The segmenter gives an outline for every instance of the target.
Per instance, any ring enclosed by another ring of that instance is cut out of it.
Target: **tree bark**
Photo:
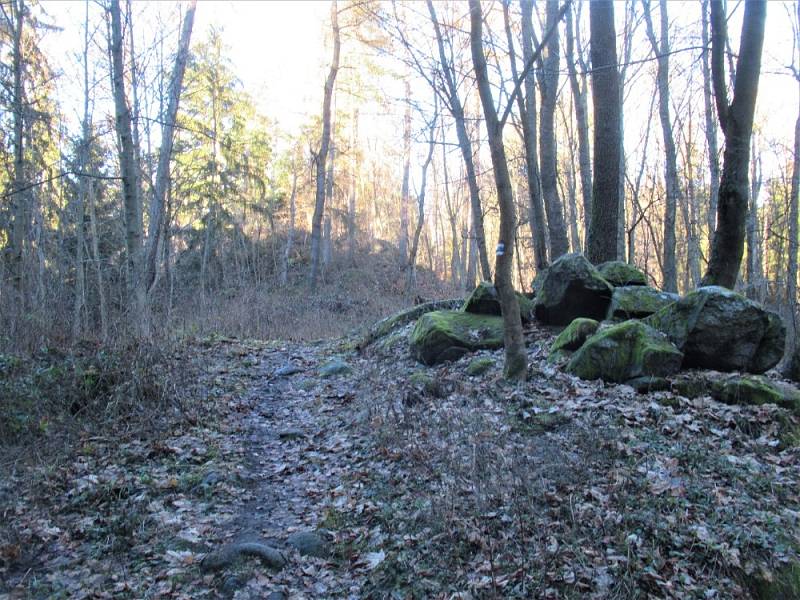
[[[119,0],[111,0],[109,9],[111,16],[111,45],[113,94],[115,107],[115,121],[120,144],[120,169],[122,181],[126,236],[128,301],[135,321],[135,327],[139,332],[147,334],[147,324],[144,318],[145,299],[141,292],[143,288],[137,283],[142,274],[142,237],[140,207],[138,196],[136,153],[133,141],[130,109],[127,104],[124,81],[124,71],[121,14]]]
[[[547,216],[551,261],[567,253],[569,249],[561,199],[559,198],[557,182],[557,149],[555,131],[555,111],[558,90],[560,55],[558,34],[556,30],[547,40],[546,52],[539,75],[539,84],[541,91],[539,148],[542,195]],[[546,12],[546,30],[550,30],[558,20],[558,0],[548,0]]]
[[[528,194],[528,212],[534,250],[534,259],[537,272],[548,266],[546,226],[542,194],[537,143],[537,118],[535,73],[530,69],[524,79],[524,101],[521,93],[517,96],[518,108],[522,124]],[[520,0],[522,16],[522,35],[523,63],[528,64],[533,58],[533,35],[532,16],[533,4],[531,0]],[[512,51],[512,73],[516,81],[518,76]],[[509,28],[509,46],[511,47],[510,25]]]
[[[587,258],[594,264],[617,259],[618,244],[617,239],[618,233],[620,153],[620,125],[621,113],[619,83],[616,53],[616,38],[614,22],[614,8],[612,0],[595,0],[590,3],[590,25],[594,120],[594,152],[591,225],[587,245]]]
[[[762,0],[746,0],[732,102],[728,104],[725,80],[724,47],[726,37],[726,18],[722,3],[714,0],[711,5],[712,51],[712,74],[719,120],[725,139],[725,146],[718,204],[717,226],[712,243],[710,262],[703,280],[703,285],[719,285],[730,288],[734,287],[737,279],[743,253],[748,193],[748,167],[750,156],[750,144],[757,93],[766,16],[766,3]]]
[[[480,195],[474,163],[472,145],[467,131],[463,105],[460,100],[455,80],[455,73],[452,63],[445,54],[443,38],[432,1],[428,0],[427,4],[437,39],[437,46],[444,78],[447,90],[448,108],[454,118],[459,145],[465,165],[472,217],[472,234],[475,240],[482,278],[487,281],[491,279],[491,269],[487,253]]]
[[[592,188],[591,157],[590,153],[586,76],[581,74],[582,84],[580,82],[575,64],[577,60],[581,60],[582,52],[580,44],[580,38],[574,34],[572,8],[566,15],[566,40],[567,62],[570,84],[574,101],[577,126],[579,163],[581,190],[584,212],[584,221],[583,225],[584,243],[588,238],[588,230],[591,219]],[[577,50],[575,47],[577,41]]]
[[[296,201],[297,181],[298,175],[296,166],[293,162],[292,187],[290,198],[290,215],[287,233],[287,239],[282,262],[280,277],[279,281],[282,286],[286,285],[288,281],[288,277],[289,265],[293,248],[296,212]]]
[[[408,252],[409,240],[408,236],[409,220],[410,188],[411,133],[411,92],[409,80],[405,79],[405,108],[403,134],[403,172],[401,193],[400,212],[399,251],[401,264],[408,265]]]
[[[26,177],[25,170],[24,131],[25,116],[23,94],[23,66],[22,44],[25,4],[24,0],[17,0],[11,4],[14,10],[13,47],[13,142],[14,154],[13,185],[11,199],[11,210],[13,218],[10,245],[10,252],[12,276],[17,289],[23,292],[22,302],[24,303],[24,270],[25,240],[29,227],[29,218],[28,195],[25,182]]]
[[[416,286],[416,261],[419,244],[420,235],[424,224],[425,214],[425,201],[427,178],[427,172],[433,158],[433,154],[435,147],[435,133],[437,125],[438,113],[438,106],[435,102],[435,111],[429,127],[429,147],[426,159],[422,167],[420,188],[417,200],[418,208],[417,221],[411,241],[406,269],[406,293],[412,293]]]
[[[334,85],[339,66],[340,42],[340,35],[338,23],[337,0],[333,0],[331,8],[331,23],[333,34],[333,56],[328,75],[325,83],[322,116],[322,123],[323,129],[319,149],[315,156],[316,178],[316,186],[315,207],[312,219],[311,252],[311,268],[308,281],[309,289],[316,289],[319,273],[321,254],[322,220],[325,206],[325,186],[326,164],[330,140],[331,118],[331,103]]]
[[[659,101],[659,112],[665,156],[665,183],[666,195],[663,236],[663,290],[670,292],[677,292],[677,270],[675,253],[676,245],[675,229],[676,211],[680,190],[677,167],[677,153],[673,133],[673,126],[669,111],[669,50],[667,5],[666,0],[660,0],[660,44],[656,40],[650,10],[650,0],[643,0],[644,14],[646,29],[653,53],[658,57],[657,68],[657,82]]]
[[[162,139],[152,198],[150,206],[145,275],[142,281],[147,291],[151,290],[157,275],[157,261],[159,245],[164,227],[165,198],[170,174],[169,169],[174,140],[175,128],[178,113],[182,87],[189,51],[197,0],[191,0],[186,11],[170,83],[167,109],[162,128]]]
[[[799,106],[794,132],[794,153],[791,180],[791,191],[789,213],[789,254],[787,270],[787,278],[786,301],[793,315],[797,302],[798,254],[798,197],[800,193],[800,108]],[[798,25],[800,25],[800,3],[797,7]],[[800,84],[800,71],[795,74]]]
[[[763,301],[760,290],[763,277],[761,266],[761,246],[759,238],[758,198],[762,182],[761,158],[756,153],[756,145],[753,137],[751,147],[749,204],[746,227],[747,266],[746,273],[746,295],[751,299]]]
[[[481,102],[485,118],[500,212],[500,239],[497,246],[495,276],[495,286],[499,295],[504,326],[505,357],[504,374],[507,379],[525,380],[527,376],[527,358],[523,337],[519,305],[512,283],[512,267],[515,242],[516,217],[511,184],[502,137],[502,129],[493,100],[482,43],[482,14],[479,0],[470,0],[470,42],[472,58]]]
[[[356,217],[357,195],[357,177],[356,175],[358,163],[356,154],[356,150],[358,142],[358,123],[359,113],[358,108],[354,108],[353,115],[351,145],[350,149],[351,157],[350,189],[349,193],[348,210],[348,230],[347,234],[348,240],[348,259],[351,263],[355,260],[356,246]]]
[[[702,55],[703,86],[705,117],[705,129],[709,160],[710,182],[709,202],[707,208],[707,216],[708,238],[710,246],[716,227],[717,208],[720,180],[719,149],[717,139],[717,127],[714,116],[714,108],[712,98],[712,82],[708,48],[710,44],[708,10],[708,0],[703,0],[701,9],[702,15],[702,44],[704,49]]]

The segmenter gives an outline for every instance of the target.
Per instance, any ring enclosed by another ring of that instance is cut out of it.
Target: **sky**
[[[201,40],[212,25],[223,30],[223,37],[230,49],[230,58],[246,90],[253,96],[264,114],[276,120],[283,131],[292,133],[321,110],[322,87],[330,58],[327,40],[330,4],[327,0],[307,1],[271,1],[199,0],[192,39]],[[798,86],[786,67],[792,56],[792,28],[785,2],[768,2],[768,20],[757,112],[765,139],[790,139],[798,106]],[[84,2],[44,0],[41,6],[63,30],[46,34],[44,44],[65,74],[59,86],[67,113],[77,123],[80,89],[74,82],[80,81],[75,53],[80,49]],[[649,103],[653,85],[649,82],[633,91],[640,98],[626,105],[626,145],[635,144],[641,132],[641,115]],[[134,29],[144,38],[153,39],[157,12],[168,14],[173,8],[172,3],[144,2],[135,2],[137,18]],[[673,31],[680,38],[682,23],[699,18],[699,2],[670,1],[668,5]],[[729,25],[733,49],[737,50],[742,4],[730,2],[735,9]],[[174,33],[165,52],[172,52],[176,43],[178,23],[174,11],[170,25]],[[423,82],[415,86],[426,100],[430,95]],[[697,44],[698,40],[681,40],[674,45]],[[699,63],[695,63],[693,77],[701,78]],[[767,151],[765,174],[773,168]],[[658,30],[658,12],[654,9],[655,26]],[[686,73],[678,75],[673,65],[673,77],[684,77]],[[349,49],[345,41],[343,59]],[[617,18],[620,22],[622,10],[617,10]]]

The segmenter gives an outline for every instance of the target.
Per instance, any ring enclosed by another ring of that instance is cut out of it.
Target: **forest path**
[[[342,556],[335,556],[336,532],[328,529],[331,508],[343,494],[344,478],[361,459],[363,442],[353,426],[348,404],[354,397],[353,380],[358,377],[359,361],[354,355],[337,352],[337,345],[282,342],[261,347],[232,342],[225,355],[227,360],[216,365],[217,372],[236,373],[246,368],[249,382],[239,393],[235,427],[241,431],[241,480],[247,490],[237,512],[220,527],[217,548],[206,555],[201,566],[206,572],[216,572],[214,585],[221,595],[242,598],[360,597],[359,568],[351,569]]]

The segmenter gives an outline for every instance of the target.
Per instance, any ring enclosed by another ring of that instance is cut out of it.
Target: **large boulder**
[[[573,356],[565,369],[569,372],[587,380],[600,379],[605,381],[621,383],[640,377],[663,377],[678,373],[684,356],[664,335],[639,321],[627,321],[622,323],[601,328],[596,334],[589,338]]]
[[[615,287],[607,318],[612,319],[625,320],[634,318],[639,319],[647,317],[657,312],[672,303],[680,299],[678,294],[663,292],[649,286],[639,285],[630,285],[632,286]]]
[[[475,314],[492,315],[500,316],[502,314],[499,295],[494,285],[489,282],[484,281],[479,284],[466,300],[462,307],[462,311]],[[523,323],[527,323],[533,321],[533,312],[534,306],[533,301],[519,292],[515,292],[517,296],[519,304],[521,317]]]
[[[783,374],[787,378],[800,383],[800,344],[797,344],[796,347],[787,360]]]
[[[550,354],[561,351],[566,351],[570,352],[579,349],[589,337],[595,334],[600,325],[597,320],[586,318],[579,318],[574,320],[559,334],[550,347]]]
[[[546,324],[559,325],[566,325],[579,317],[586,317],[598,320],[604,319],[612,298],[613,288],[600,274],[582,254],[568,254],[560,257],[538,275],[534,282],[534,312],[537,319]]]
[[[504,332],[502,318],[498,316],[482,315],[459,311],[433,311],[425,314],[418,319],[410,338],[410,349],[413,356],[419,361],[427,365],[432,365],[451,360],[456,360],[469,352],[481,349],[497,349],[504,345]]]
[[[647,279],[644,273],[634,266],[622,261],[610,261],[599,264],[597,268],[602,277],[612,285],[616,287],[638,285],[643,286],[647,285]]]
[[[764,309],[754,302],[728,289],[716,286],[702,287],[644,320],[650,325],[666,334],[669,338],[684,354],[683,368],[705,368],[723,371],[746,371],[754,373],[761,373],[775,366],[782,357],[785,341],[785,329],[779,316]]]

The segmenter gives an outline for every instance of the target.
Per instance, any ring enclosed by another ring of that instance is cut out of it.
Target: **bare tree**
[[[549,37],[538,73],[538,80],[541,91],[539,145],[542,194],[547,217],[550,247],[551,261],[566,253],[569,249],[561,199],[558,194],[557,175],[557,151],[555,131],[555,112],[559,81],[560,51],[557,31]],[[546,29],[550,29],[559,21],[557,0],[546,0]]]
[[[410,187],[411,135],[412,108],[411,103],[411,90],[409,81],[406,77],[405,83],[405,109],[403,129],[403,171],[401,192],[400,211],[399,252],[401,262],[404,266],[408,264],[408,250],[409,242],[408,233],[409,221]]]
[[[526,76],[524,82],[524,98],[521,92],[517,97],[517,106],[522,127],[522,139],[525,149],[525,164],[528,195],[528,209],[529,223],[533,242],[534,260],[537,271],[546,267],[548,263],[547,248],[546,224],[542,196],[537,143],[537,128],[535,75],[532,69]],[[522,38],[523,60],[526,64],[530,61],[533,51],[532,2],[528,0],[520,0],[522,15]],[[512,73],[515,80],[519,77],[514,49],[509,13],[509,2],[505,0],[503,4],[505,26],[508,43]]]
[[[457,137],[465,166],[467,182],[469,190],[472,219],[471,231],[474,238],[483,279],[491,280],[491,271],[486,246],[483,219],[483,214],[474,163],[472,143],[467,132],[464,107],[459,96],[455,70],[452,60],[448,59],[445,51],[444,40],[432,1],[428,0],[427,5],[434,28],[441,68],[441,76],[444,80],[444,96],[445,104],[455,121]]]
[[[712,80],[709,56],[710,36],[709,29],[708,6],[709,0],[703,0],[701,9],[702,15],[702,60],[705,130],[708,150],[710,177],[709,203],[707,209],[707,215],[708,237],[710,242],[716,227],[717,207],[720,179],[719,151],[717,139],[717,128],[715,120],[714,105],[712,98]]]
[[[733,289],[736,282],[744,249],[744,240],[748,193],[748,167],[750,156],[750,144],[757,93],[766,17],[766,3],[762,0],[746,0],[732,102],[728,104],[724,59],[727,34],[726,17],[723,4],[717,0],[711,2],[712,56],[712,75],[719,122],[725,138],[725,148],[718,203],[717,226],[712,243],[710,260],[703,281],[703,285],[719,285]]]
[[[416,262],[419,245],[420,235],[423,228],[425,217],[425,201],[427,182],[427,172],[432,160],[436,142],[436,132],[438,116],[438,109],[437,96],[434,95],[434,113],[428,125],[428,152],[425,160],[422,166],[420,187],[417,196],[417,222],[411,239],[406,268],[406,292],[409,293],[413,291],[416,286]]]
[[[25,5],[24,0],[16,0],[11,4],[14,21],[13,30],[13,98],[12,102],[13,118],[13,181],[11,198],[13,223],[10,244],[10,253],[13,277],[17,288],[24,291],[24,271],[25,241],[29,226],[29,213],[25,166],[25,145],[24,135],[25,117],[23,93],[23,82],[24,58],[22,52],[22,45]],[[25,301],[23,292],[22,301]]]
[[[559,10],[538,47],[515,81],[515,85],[503,114],[499,117],[492,95],[482,37],[482,23],[483,17],[479,0],[470,0],[470,45],[477,85],[485,119],[500,213],[500,236],[496,252],[495,285],[499,295],[504,326],[505,359],[504,374],[506,378],[524,380],[527,376],[527,362],[518,301],[513,288],[512,271],[516,234],[516,213],[511,182],[503,140],[503,128],[519,93],[525,77],[542,52],[543,47],[555,32],[558,22],[569,7],[568,2]]]
[[[590,3],[590,23],[594,121],[594,156],[591,223],[587,248],[587,256],[591,262],[598,263],[616,259],[618,250],[617,238],[620,188],[619,184],[620,162],[620,125],[621,111],[616,52],[616,36],[614,22],[614,8],[612,0],[595,0]]]
[[[112,77],[116,129],[119,140],[120,156],[120,169],[122,181],[125,222],[127,262],[127,284],[129,308],[133,309],[133,317],[136,328],[148,326],[143,319],[145,307],[145,298],[143,294],[143,286],[138,285],[138,278],[142,276],[141,269],[142,237],[140,209],[141,205],[138,199],[138,168],[132,131],[131,114],[126,98],[123,53],[122,23],[119,0],[111,0],[109,7],[111,19],[111,41]]]
[[[167,107],[162,130],[162,138],[152,200],[150,206],[146,254],[145,275],[142,279],[142,284],[147,291],[151,290],[157,275],[156,263],[165,222],[165,199],[170,173],[170,164],[182,87],[189,51],[197,0],[191,0],[185,14],[177,52],[170,82]]]
[[[667,0],[660,0],[660,44],[656,40],[650,10],[650,0],[643,0],[644,14],[647,35],[654,53],[657,57],[657,82],[659,101],[659,116],[661,124],[665,158],[665,181],[666,195],[663,236],[663,289],[670,292],[677,292],[677,270],[675,254],[676,241],[675,234],[676,208],[678,199],[681,193],[677,168],[677,154],[673,132],[673,125],[669,110],[670,103],[669,92],[669,56],[670,52],[667,7]]]
[[[315,206],[312,221],[311,250],[311,268],[308,281],[309,286],[312,290],[316,288],[319,272],[321,253],[322,220],[324,212],[326,163],[329,147],[331,132],[331,103],[335,81],[339,66],[340,42],[340,33],[338,23],[338,17],[337,0],[333,0],[331,8],[331,24],[333,35],[333,56],[328,75],[325,82],[322,117],[322,125],[323,129],[319,149],[315,154],[314,159],[316,171],[316,189]]]
[[[800,194],[800,107],[799,105],[794,131],[793,159],[791,181],[791,192],[789,210],[789,238],[788,242],[789,250],[787,278],[786,301],[791,310],[793,325],[797,299],[798,255],[798,198]],[[796,3],[793,22],[794,34],[793,64],[792,68],[793,74],[800,90],[800,48],[800,3]]]
[[[583,225],[584,241],[588,239],[588,228],[591,221],[592,187],[591,158],[590,152],[587,98],[587,81],[584,73],[587,69],[583,57],[580,36],[577,30],[573,25],[573,11],[569,10],[566,17],[566,55],[569,78],[573,99],[577,124],[579,164],[580,179],[584,213],[584,221]],[[582,73],[579,77],[576,63],[580,64]]]

